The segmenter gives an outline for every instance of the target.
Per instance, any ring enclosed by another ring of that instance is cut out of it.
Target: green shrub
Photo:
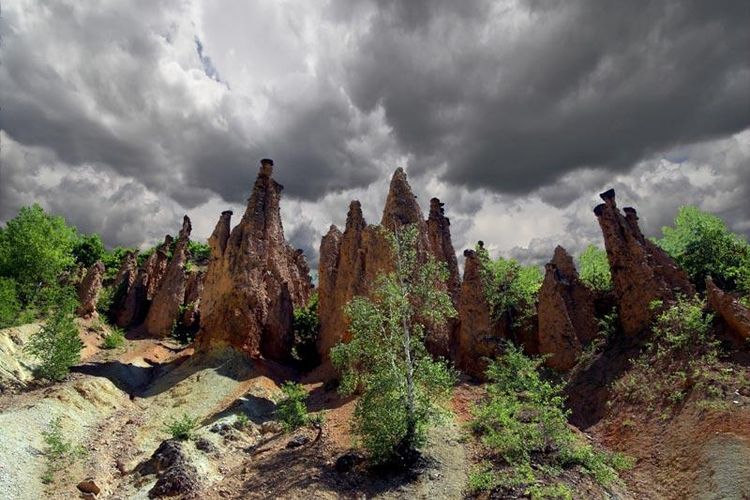
[[[78,239],[75,244],[72,250],[72,254],[78,264],[82,265],[86,269],[90,268],[93,264],[102,259],[106,252],[101,236],[97,234],[79,235]]]
[[[737,291],[746,294],[750,293],[750,244],[742,237],[731,232],[720,218],[691,206],[680,208],[673,227],[662,228],[663,237],[655,242],[673,257],[680,266],[685,269],[696,286],[702,290],[705,285],[706,276],[711,276],[719,287],[728,291]]]
[[[543,280],[542,272],[538,266],[521,266],[516,260],[500,257],[494,262],[490,257],[488,252],[481,242],[474,248],[480,263],[480,273],[486,298],[489,304],[493,321],[500,321],[503,316],[508,316],[514,326],[518,326],[534,314],[539,290]]]
[[[85,456],[86,452],[83,447],[74,445],[63,437],[62,433],[60,416],[51,421],[47,430],[42,432],[43,439],[45,447],[43,452],[46,462],[46,467],[41,479],[46,484],[51,483],[54,479],[54,475],[58,472],[68,467],[78,459]]]
[[[123,330],[116,327],[112,327],[110,333],[104,336],[103,341],[103,349],[115,349],[120,347],[124,345],[125,341],[125,335]]]
[[[12,279],[8,278],[0,277],[0,328],[4,328],[15,325],[21,312],[21,306],[17,296],[16,284]]]
[[[475,408],[471,428],[488,450],[488,455],[493,458],[497,470],[486,469],[475,479],[480,484],[494,484],[494,488],[516,488],[525,486],[528,495],[559,494],[563,494],[566,490],[561,486],[546,484],[542,479],[549,480],[559,468],[578,467],[581,472],[592,476],[600,483],[605,485],[617,479],[617,474],[613,466],[622,462],[622,456],[613,457],[599,451],[577,438],[568,425],[568,412],[565,408],[561,385],[542,379],[538,370],[544,359],[532,359],[525,356],[519,347],[507,343],[504,353],[488,366],[487,375],[489,381],[486,400]],[[487,478],[489,472],[494,472],[492,483]]]
[[[319,358],[317,350],[317,342],[319,333],[318,298],[317,292],[314,292],[306,306],[307,307],[299,308],[294,309],[293,326],[294,338],[292,352],[292,357],[305,369],[311,369],[319,364]]]
[[[672,406],[680,404],[691,390],[699,387],[709,398],[714,392],[714,386],[724,384],[719,366],[719,341],[712,335],[712,325],[713,315],[705,312],[704,302],[698,298],[681,298],[674,304],[660,312],[654,321],[651,339],[641,356],[633,361],[633,368],[614,385],[616,395],[632,403],[647,404],[654,409],[659,402]],[[660,301],[651,305],[654,310],[660,310],[664,307]]]
[[[210,248],[208,244],[190,240],[188,245],[188,249],[190,258],[193,262],[204,262],[209,260],[210,256]]]
[[[25,348],[26,351],[41,361],[36,370],[37,376],[54,381],[59,381],[67,375],[71,367],[80,362],[80,353],[83,347],[74,318],[74,313],[76,302],[67,289],[58,289],[56,293],[57,302],[39,332],[33,335]]]
[[[607,256],[605,251],[593,245],[589,245],[581,254],[579,258],[579,273],[581,280],[594,290],[603,291],[609,291],[612,287],[612,280]]]
[[[165,424],[165,431],[170,434],[173,439],[184,440],[188,440],[192,439],[194,430],[197,428],[198,422],[198,418],[191,418],[188,414],[184,413],[181,417],[172,419]]]
[[[248,414],[242,413],[238,413],[236,416],[235,427],[240,428],[238,429],[243,429],[247,427],[251,424],[251,421],[247,415]]]
[[[283,426],[285,431],[289,432],[307,424],[309,418],[306,403],[307,393],[302,385],[287,380],[282,386],[283,398],[278,402],[276,410],[276,416]]]
[[[6,226],[0,233],[0,276],[11,278],[16,282],[18,297],[23,307],[34,301],[36,295],[43,286],[55,284],[63,270],[72,266],[75,261],[72,252],[74,246],[79,239],[75,228],[68,226],[62,217],[49,215],[37,204],[30,207],[21,208],[17,216],[7,222]]]
[[[448,273],[445,264],[429,259],[425,262],[418,262],[416,244],[418,234],[415,226],[409,225],[393,233],[384,233],[390,243],[396,269],[390,273],[380,275],[375,281],[369,297],[356,297],[348,303],[345,310],[350,322],[351,341],[336,345],[331,352],[332,364],[343,373],[339,389],[342,394],[350,394],[360,387],[362,393],[356,403],[352,430],[375,462],[389,462],[396,466],[409,467],[418,456],[418,449],[425,441],[427,428],[446,412],[443,405],[450,399],[455,373],[443,362],[434,360],[426,351],[424,341],[427,325],[439,325],[455,314],[450,297],[440,283],[445,283]]]
[[[573,493],[569,486],[559,483],[555,484],[549,485],[534,484],[526,490],[526,494],[530,497],[531,500],[554,499],[565,500],[573,500]]]

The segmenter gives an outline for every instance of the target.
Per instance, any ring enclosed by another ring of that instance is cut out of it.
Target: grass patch
[[[102,347],[105,349],[115,349],[120,347],[124,345],[125,341],[125,335],[123,330],[119,328],[113,327],[110,333],[104,336],[103,341]]]

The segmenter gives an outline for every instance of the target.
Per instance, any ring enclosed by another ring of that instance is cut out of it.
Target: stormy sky
[[[750,236],[750,3],[745,0],[648,1],[594,0],[294,0],[111,0],[107,1],[3,0],[0,23],[0,223],[14,216],[20,207],[37,201],[86,232],[100,232],[108,245],[148,245],[177,230],[184,212],[194,220],[194,239],[206,239],[222,210],[242,211],[262,156],[275,159],[275,178],[285,186],[283,212],[286,235],[316,265],[320,237],[332,222],[343,225],[349,200],[361,199],[367,220],[379,220],[390,175],[397,166],[405,168],[425,210],[432,195],[445,201],[457,253],[483,239],[495,254],[510,255],[527,262],[544,262],[558,243],[575,252],[601,239],[592,210],[600,191],[614,186],[620,204],[637,206],[646,233],[656,236],[681,205],[693,204],[723,217],[734,231]]]

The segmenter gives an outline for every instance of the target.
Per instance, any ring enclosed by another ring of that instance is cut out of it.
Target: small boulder
[[[94,480],[93,478],[88,478],[76,484],[79,491],[90,494],[97,495],[99,494],[101,490]]]
[[[286,448],[290,449],[297,448],[303,446],[309,442],[310,438],[304,435],[298,435],[293,438],[287,443]]]

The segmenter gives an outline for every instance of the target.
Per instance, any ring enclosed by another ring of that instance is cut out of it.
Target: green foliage
[[[193,418],[184,412],[181,417],[173,419],[166,423],[164,428],[166,432],[170,434],[173,439],[182,440],[188,440],[192,439],[194,430],[197,428],[198,422],[198,418]]]
[[[746,240],[730,231],[721,219],[692,206],[685,206],[680,209],[676,218],[674,227],[663,227],[663,237],[655,242],[673,257],[678,264],[687,272],[694,283],[701,289],[704,285],[706,276],[711,276],[720,287],[728,291],[738,291],[746,294],[750,293],[750,245]]]
[[[69,288],[57,288],[49,299],[54,305],[41,330],[33,335],[25,348],[26,351],[40,360],[40,364],[35,371],[38,377],[55,381],[59,381],[67,375],[71,367],[80,362],[80,355],[83,345],[79,337],[78,329],[74,321],[74,312],[76,305],[76,301]]]
[[[190,344],[194,339],[198,331],[199,325],[196,321],[194,325],[188,325],[184,323],[185,313],[191,308],[196,306],[192,302],[188,304],[181,304],[178,309],[177,319],[174,320],[172,326],[170,336],[179,342],[184,345]]]
[[[123,330],[119,328],[112,327],[110,333],[104,336],[103,341],[103,349],[115,349],[120,347],[124,345],[125,341],[125,336]]]
[[[277,405],[276,416],[283,426],[285,431],[289,432],[307,424],[309,419],[307,407],[305,401],[307,397],[307,393],[302,385],[287,380],[282,386],[282,391],[284,396]]]
[[[247,427],[251,424],[251,421],[247,415],[247,414],[243,413],[239,413],[236,415],[236,419],[234,425],[234,426],[239,429],[243,429]]]
[[[210,256],[210,248],[208,244],[190,240],[188,244],[188,249],[191,260],[195,262],[204,262],[209,260]]]
[[[12,278],[16,282],[18,297],[23,306],[32,303],[41,287],[54,283],[63,270],[73,265],[75,261],[72,251],[78,239],[75,228],[68,226],[62,217],[49,215],[37,204],[21,209],[16,217],[7,222],[6,226],[0,233],[0,276]]]
[[[302,367],[306,369],[310,369],[314,367],[319,363],[319,359],[316,346],[320,328],[318,312],[318,295],[315,291],[306,306],[307,307],[299,308],[294,309],[293,326],[294,338],[292,350],[292,357],[299,362]]]
[[[579,273],[581,280],[594,290],[603,291],[609,291],[612,287],[612,280],[607,256],[605,251],[593,245],[589,245],[581,254],[579,258]]]
[[[110,314],[112,307],[115,302],[115,297],[117,290],[112,286],[106,286],[101,289],[96,305],[96,309],[99,315],[104,318],[110,319]]]
[[[494,261],[490,258],[488,251],[482,244],[478,244],[475,249],[480,263],[480,273],[486,298],[490,306],[493,321],[499,321],[505,316],[509,317],[513,325],[517,326],[534,314],[534,309],[543,278],[542,273],[538,266],[521,266],[516,260],[500,257]]]
[[[136,251],[132,248],[116,247],[109,251],[105,251],[102,255],[100,259],[105,266],[105,278],[110,279],[114,278],[118,272],[125,256],[129,252]]]
[[[72,254],[76,262],[77,263],[88,269],[91,266],[98,261],[102,259],[106,252],[103,241],[98,234],[93,234],[89,235],[80,235],[75,243],[72,250]]]
[[[703,301],[697,298],[689,299],[683,298],[659,314],[654,322],[652,339],[638,359],[634,360],[633,369],[615,383],[615,395],[627,401],[642,404],[653,410],[658,409],[660,403],[669,406],[679,405],[691,391],[698,389],[708,397],[725,382],[720,371],[719,354],[719,341],[713,337],[711,328],[713,315],[705,312]],[[659,309],[664,306],[660,303],[654,303],[654,308]]]
[[[555,483],[557,484],[547,485],[535,484],[531,486],[526,490],[526,494],[529,496],[531,500],[552,499],[569,500],[573,500],[573,493],[569,486],[561,483]]]
[[[428,426],[445,413],[441,406],[449,399],[456,374],[443,362],[432,360],[424,346],[426,325],[438,325],[456,314],[445,288],[437,285],[448,278],[447,267],[431,258],[419,261],[416,248],[417,232],[415,226],[407,226],[394,233],[386,233],[392,249],[396,270],[379,276],[373,284],[370,297],[356,297],[348,303],[345,310],[350,322],[351,341],[336,345],[331,352],[331,359],[342,375],[339,391],[349,395],[357,389],[362,390],[354,411],[353,430],[374,461],[406,465],[416,456],[416,450],[424,441]]]
[[[534,490],[538,494],[565,491],[559,487],[541,482],[540,470],[546,476],[555,476],[550,472],[562,468],[578,467],[581,472],[592,476],[602,484],[609,484],[618,477],[613,466],[621,464],[621,459],[597,451],[589,445],[580,441],[570,429],[567,422],[568,412],[565,408],[561,385],[542,379],[538,370],[544,359],[532,359],[525,356],[520,348],[508,343],[503,354],[488,367],[487,376],[489,381],[486,400],[475,408],[471,428],[496,461],[495,465],[503,467],[493,473],[489,467],[483,472],[484,477],[476,477],[477,484],[489,485],[492,489],[526,487],[527,494]]]
[[[15,281],[9,278],[0,277],[0,329],[15,325],[21,311],[21,306],[17,296],[16,286]]]
[[[46,468],[44,473],[41,478],[43,483],[48,484],[52,482],[56,473],[72,465],[76,460],[85,456],[86,452],[82,446],[76,446],[72,443],[64,438],[62,433],[60,416],[51,421],[47,430],[42,432],[43,439],[45,446],[43,452],[46,462]]]

